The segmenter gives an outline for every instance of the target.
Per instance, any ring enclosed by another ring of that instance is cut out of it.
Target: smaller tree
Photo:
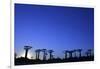
[[[51,54],[55,51],[51,50],[48,50],[49,54],[49,58],[50,60],[53,59],[53,55]]]
[[[77,55],[77,50],[76,49],[72,50],[74,51],[74,56],[76,59]]]
[[[43,60],[46,60],[47,50],[45,49],[40,50],[43,52]]]
[[[69,52],[69,58],[72,58],[72,55],[74,51],[72,50],[70,51]]]
[[[87,49],[89,50],[87,51],[89,56],[92,56],[92,50],[91,49]]]
[[[64,56],[66,60],[68,56],[67,54],[70,52],[68,50],[64,50]]]
[[[37,49],[36,51],[35,49],[36,55],[36,59],[39,59],[40,54],[41,50],[42,49]]]
[[[77,49],[77,50],[79,53],[79,57],[81,57],[81,55],[82,49]]]

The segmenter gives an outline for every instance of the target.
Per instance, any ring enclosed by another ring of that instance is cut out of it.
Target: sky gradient
[[[88,49],[93,49],[94,47],[94,9],[92,8],[68,7],[52,6],[48,6],[27,4],[15,4],[15,52],[21,57],[24,52],[23,46],[28,45],[33,47],[30,51],[31,57],[32,55],[35,59],[34,50],[38,49],[42,49],[44,48],[50,50],[48,49],[52,49],[56,52],[54,52],[55,57],[60,56],[58,57],[63,57],[63,55],[62,51],[67,49],[68,50],[79,49],[83,49],[83,51],[86,51]]]

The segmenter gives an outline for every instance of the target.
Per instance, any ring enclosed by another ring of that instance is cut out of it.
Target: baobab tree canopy
[[[33,47],[29,46],[24,46],[24,49],[31,49]]]

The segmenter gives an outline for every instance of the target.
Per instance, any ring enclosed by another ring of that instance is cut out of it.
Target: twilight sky
[[[34,47],[30,50],[29,55],[29,57],[33,56],[35,59],[34,50],[37,49],[44,49],[42,48],[48,49],[52,49],[56,52],[54,52],[55,57],[60,56],[58,57],[63,57],[63,55],[62,51],[68,49],[66,50],[81,49],[79,48],[83,49],[83,52],[87,50],[88,49],[93,49],[94,43],[94,9],[92,8],[69,7],[50,6],[37,5],[27,4],[15,4],[15,52],[20,56],[24,55],[24,51],[23,47],[26,45],[28,45]]]

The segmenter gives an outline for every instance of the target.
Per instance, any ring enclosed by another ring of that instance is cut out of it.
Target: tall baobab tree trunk
[[[74,51],[69,51],[69,58],[72,58],[72,55]]]
[[[81,50],[79,53],[79,57],[81,57]]]
[[[79,57],[83,56],[81,54],[82,49],[78,49],[77,51],[79,52]]]
[[[36,51],[35,49],[36,55],[36,59],[40,60],[39,59],[39,56],[41,51],[42,50],[38,49]]]
[[[91,57],[92,55],[91,51],[92,52],[91,48],[90,50],[89,48],[86,53],[87,58],[88,57]]]
[[[66,55],[70,52],[69,51],[65,51],[65,59],[69,58],[68,57],[68,55]]]
[[[92,50],[90,49],[88,49],[88,52],[89,56],[92,56]]]
[[[37,55],[37,59],[39,59],[40,54],[40,50]]]
[[[85,53],[87,57],[89,57],[89,53],[87,52]]]
[[[24,46],[25,52],[25,58],[27,58],[28,53],[29,49],[33,48],[30,46]]]
[[[43,60],[46,60],[46,56],[47,54],[46,49],[42,49],[43,53]]]
[[[51,50],[48,50],[49,54],[49,59],[51,60],[53,57],[52,53],[55,51]]]
[[[35,51],[36,55],[36,60],[37,58],[37,51]]]
[[[43,60],[46,60],[46,57],[44,52],[43,56]]]
[[[67,53],[65,53],[65,59],[67,59]]]
[[[50,61],[52,58],[52,54],[50,52]]]
[[[25,58],[27,58],[28,50],[28,48],[25,53]]]
[[[67,50],[65,50],[64,53],[64,59],[67,59],[68,57],[68,55],[69,51]]]
[[[72,58],[72,52],[69,52],[69,57]]]
[[[44,51],[43,60],[46,60],[46,57],[47,53],[45,52]]]
[[[54,55],[51,55],[51,59],[55,58],[54,57]]]
[[[78,50],[73,50],[74,52],[74,58],[78,57],[77,56],[77,52],[76,51]]]

